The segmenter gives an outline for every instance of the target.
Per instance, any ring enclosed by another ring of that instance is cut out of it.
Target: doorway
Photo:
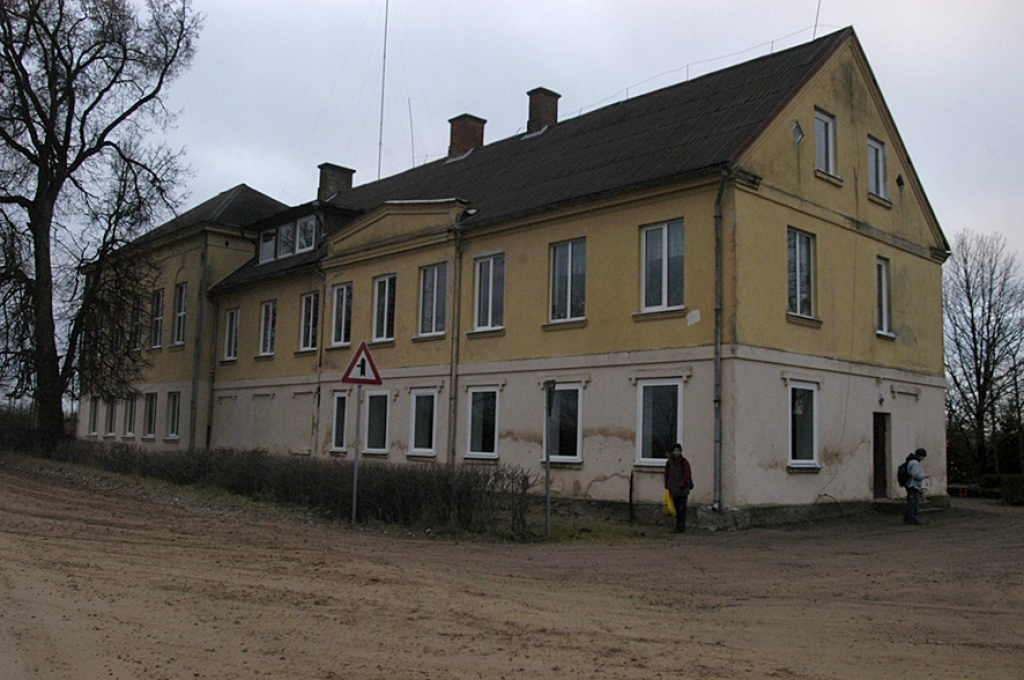
[[[889,436],[890,428],[890,413],[874,413],[873,432],[873,492],[874,498],[888,498],[888,476],[890,452]]]

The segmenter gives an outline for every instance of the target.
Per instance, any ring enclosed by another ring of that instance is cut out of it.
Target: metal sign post
[[[366,384],[375,385],[381,385],[382,381],[373,360],[365,341],[360,344],[342,378],[342,383],[357,384],[357,397],[356,420],[355,445],[353,474],[351,523],[355,524],[357,520],[358,478],[361,443],[362,396],[362,386]]]

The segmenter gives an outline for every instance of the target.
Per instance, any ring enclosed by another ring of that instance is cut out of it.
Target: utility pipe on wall
[[[714,497],[712,509],[717,512],[722,509],[722,429],[721,404],[722,368],[721,358],[723,317],[723,256],[722,233],[722,214],[721,205],[724,191],[729,172],[728,168],[723,168],[714,207],[715,251],[715,326],[714,349],[714,474]]]

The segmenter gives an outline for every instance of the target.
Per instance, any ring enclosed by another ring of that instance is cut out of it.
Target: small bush
[[[1024,475],[1019,474],[1013,475],[1002,475],[1001,495],[1004,502],[1010,505],[1024,505]]]

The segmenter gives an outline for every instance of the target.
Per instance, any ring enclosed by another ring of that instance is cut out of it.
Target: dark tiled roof
[[[240,184],[206,201],[139,237],[133,243],[140,244],[148,242],[170,233],[204,222],[241,227],[279,212],[285,210],[288,206],[244,184]]]
[[[390,200],[464,199],[479,212],[464,223],[468,224],[504,219],[577,201],[711,171],[737,158],[796,92],[844,40],[855,35],[850,27],[823,38],[559,122],[537,136],[519,135],[477,148],[461,160],[441,160],[339,193],[331,199],[335,205],[366,211]]]

